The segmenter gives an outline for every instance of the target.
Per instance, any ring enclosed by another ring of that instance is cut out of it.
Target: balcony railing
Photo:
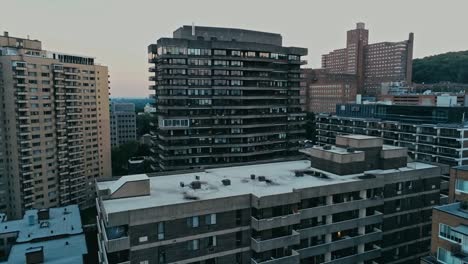
[[[263,240],[257,240],[253,238],[251,238],[251,248],[256,252],[264,252],[273,249],[278,248],[282,248],[290,246],[299,244],[300,240],[300,234],[294,230],[293,229],[292,234],[280,237]]]
[[[251,264],[294,264],[299,263],[300,259],[300,257],[299,253],[293,250],[291,251],[291,255],[273,259],[273,258],[270,260],[263,261],[252,259],[251,260]]]
[[[256,230],[259,231],[264,230],[271,229],[283,226],[287,226],[297,224],[301,221],[301,217],[299,213],[294,213],[288,215],[269,218],[263,219],[258,219],[254,217],[251,218],[251,227]]]

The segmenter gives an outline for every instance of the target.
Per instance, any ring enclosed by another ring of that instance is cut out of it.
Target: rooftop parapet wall
[[[248,42],[268,44],[282,46],[282,35],[275,33],[263,32],[250,30],[231,28],[211,27],[195,26],[191,26],[185,25],[174,31],[173,36],[174,38],[193,39],[203,38],[205,40],[210,40],[214,38],[221,41],[231,41]]]

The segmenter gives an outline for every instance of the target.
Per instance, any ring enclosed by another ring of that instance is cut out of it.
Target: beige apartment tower
[[[94,200],[94,179],[111,176],[108,68],[95,63],[93,58],[43,50],[40,41],[10,37],[6,31],[0,38],[0,167],[1,174],[0,183],[4,190],[0,193],[1,211],[5,211],[12,218],[20,218],[25,210],[33,208],[45,208],[77,204],[82,208],[92,205]]]

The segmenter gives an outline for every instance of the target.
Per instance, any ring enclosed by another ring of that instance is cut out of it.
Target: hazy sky
[[[399,41],[407,38],[410,31],[415,33],[414,57],[420,57],[448,51],[468,50],[468,18],[466,14],[468,7],[468,0],[340,0],[288,0],[167,0],[163,1],[157,0],[0,0],[0,31],[9,31],[11,36],[25,37],[30,34],[31,39],[40,39],[45,49],[97,57],[97,62],[108,65],[111,78],[111,96],[145,96],[149,94],[148,79],[147,46],[161,37],[171,37],[173,31],[182,25],[194,23],[198,25],[242,28],[279,33],[283,35],[283,44],[309,48],[309,67],[320,67],[320,55],[333,49],[345,47],[345,30],[354,28],[356,22],[363,21],[369,30],[369,42],[390,41]]]

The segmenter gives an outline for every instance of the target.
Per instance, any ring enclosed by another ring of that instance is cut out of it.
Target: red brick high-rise
[[[402,82],[411,83],[412,75],[412,64],[413,42],[414,36],[411,32],[408,40],[397,42],[384,42],[368,44],[368,31],[365,27],[364,23],[357,23],[356,29],[347,31],[347,39],[346,48],[335,50],[322,56],[322,68],[327,69],[330,73],[349,74],[353,74],[357,75],[357,80],[358,94],[362,94],[368,96],[374,96],[379,95],[379,90],[382,83],[395,82]]]

